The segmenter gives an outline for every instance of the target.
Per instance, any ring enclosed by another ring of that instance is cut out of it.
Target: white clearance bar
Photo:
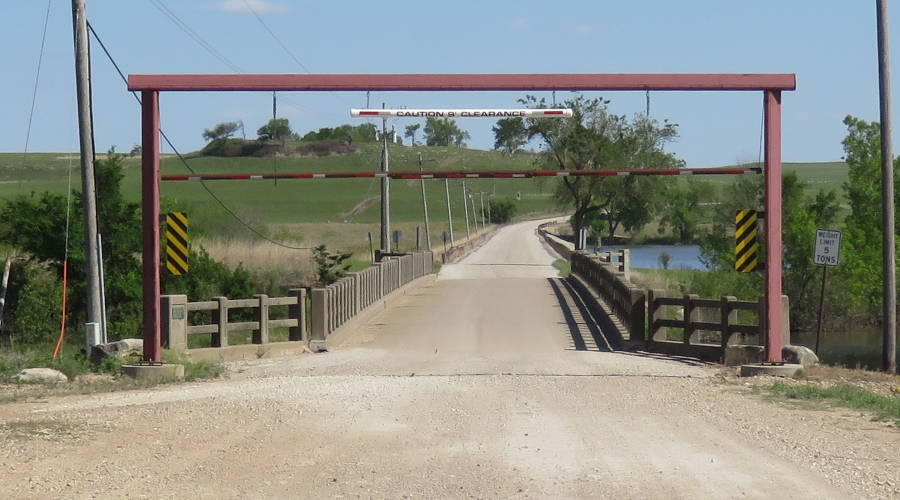
[[[528,118],[567,118],[572,116],[572,109],[350,109],[351,117],[358,118],[427,118],[431,117],[440,118],[509,118],[513,117]]]

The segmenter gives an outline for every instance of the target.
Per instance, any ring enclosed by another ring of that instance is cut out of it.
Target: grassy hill
[[[373,179],[350,179],[328,180],[306,180],[252,181],[211,181],[206,184],[241,218],[279,238],[306,245],[323,241],[360,251],[367,247],[366,233],[372,231],[376,237],[380,213],[380,181]],[[192,155],[187,160],[195,171],[210,173],[240,173],[351,171],[374,171],[380,167],[380,144],[360,144],[357,153],[321,157],[227,158]],[[68,168],[72,168],[73,189],[81,189],[77,155],[53,153],[0,154],[0,200],[34,191],[66,192]],[[418,155],[422,154],[424,170],[462,169],[467,170],[533,169],[534,156],[529,154],[507,156],[496,152],[445,147],[410,147],[393,145],[391,149],[390,168],[394,171],[418,171]],[[190,213],[193,230],[210,238],[251,238],[250,233],[231,218],[204,190],[199,182],[163,182],[162,189],[164,210],[181,209]],[[520,215],[553,213],[559,210],[551,198],[555,179],[470,179],[465,182],[472,191],[514,198],[517,192],[522,195],[517,208]],[[419,180],[392,181],[391,214],[395,227],[404,231],[405,242],[411,242],[417,225],[422,225],[421,189]],[[826,163],[786,163],[784,171],[795,172],[814,189],[839,189],[847,174],[842,162]],[[447,207],[443,180],[425,180],[434,245],[439,243],[441,232],[447,229]],[[456,235],[465,234],[465,223],[460,180],[450,180],[451,207]],[[126,198],[140,199],[140,158],[127,158],[124,186]],[[175,156],[164,156],[162,170],[166,174],[188,173],[183,164]],[[733,182],[731,176],[711,176],[703,178],[718,183]],[[328,228],[315,227],[324,222]]]

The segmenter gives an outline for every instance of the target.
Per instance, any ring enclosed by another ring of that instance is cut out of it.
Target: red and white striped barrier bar
[[[236,174],[206,174],[164,175],[160,178],[164,181],[250,180],[281,179],[306,179],[323,178],[327,179],[366,178],[416,179],[471,178],[519,178],[581,176],[594,176],[598,177],[615,176],[646,176],[711,175],[728,175],[761,174],[762,168],[736,168],[724,167],[720,168],[647,169],[589,170],[536,170],[514,171],[510,170],[498,171],[439,171],[417,172],[340,172],[294,173]]]
[[[351,109],[350,113],[352,118],[426,118],[430,117],[441,118],[509,118],[513,117],[528,118],[567,118],[572,116],[572,109]]]

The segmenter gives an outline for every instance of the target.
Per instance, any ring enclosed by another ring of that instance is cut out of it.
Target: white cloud
[[[272,2],[265,0],[224,0],[211,7],[214,10],[233,12],[251,12],[251,8],[258,13],[279,12],[285,12],[289,10],[289,6]]]
[[[582,34],[589,34],[593,32],[594,31],[594,27],[592,25],[588,24],[578,24],[575,28],[576,32]]]

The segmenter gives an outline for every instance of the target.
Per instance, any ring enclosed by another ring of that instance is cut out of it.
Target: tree
[[[97,196],[98,232],[102,235],[107,313],[111,324],[110,331],[114,337],[124,332],[132,336],[139,327],[141,287],[140,264],[136,256],[140,254],[142,246],[140,207],[137,203],[126,201],[121,193],[121,185],[124,178],[124,156],[110,151],[105,159],[97,162],[95,170]],[[33,261],[48,266],[61,276],[66,253],[64,234],[66,229],[66,199],[62,196],[45,192],[39,195],[20,196],[7,201],[0,209],[0,220],[9,221],[0,225],[0,239],[28,253]],[[83,246],[77,242],[83,241],[82,211],[83,199],[81,193],[76,193],[70,219],[69,249],[68,253],[71,321],[76,325],[82,321],[85,299],[84,281],[85,263]]]
[[[470,134],[466,131],[460,129],[456,124],[455,120],[444,118],[427,117],[425,125],[423,129],[426,145],[431,146],[448,146],[465,147],[465,140],[470,139]]]
[[[665,196],[664,207],[661,213],[658,229],[660,233],[670,229],[682,244],[689,243],[694,240],[701,221],[706,220],[706,213],[701,203],[715,199],[715,188],[711,183],[688,178],[684,186],[674,186],[668,189]]]
[[[324,285],[328,285],[345,276],[352,264],[347,260],[352,256],[352,252],[339,253],[335,254],[328,251],[326,245],[322,244],[313,249],[313,254],[316,265],[317,278],[320,284]]]
[[[882,288],[882,267],[881,246],[874,243],[882,241],[881,178],[880,123],[869,122],[848,116],[843,120],[849,131],[843,142],[846,163],[848,167],[848,179],[843,189],[850,206],[850,213],[847,217],[839,273],[843,274],[844,288],[848,294],[847,301],[851,303],[855,312],[864,314],[870,318],[878,318],[883,299]],[[900,193],[900,182],[895,187],[895,201]],[[896,177],[899,163],[895,158],[894,167]]]
[[[285,118],[276,118],[270,120],[266,124],[259,128],[257,132],[259,140],[263,141],[280,140],[285,140],[292,137],[293,133],[290,127],[289,120]]]
[[[357,126],[353,126],[348,124],[344,124],[334,128],[324,127],[317,130],[306,133],[301,140],[310,142],[331,140],[336,141],[343,141],[349,144],[356,142],[373,142],[376,140],[377,132],[374,124],[369,123],[365,123]]]
[[[501,150],[510,155],[518,151],[520,147],[526,143],[528,133],[527,132],[523,118],[519,117],[512,117],[498,120],[496,124],[492,129],[495,137],[494,150]]]
[[[414,146],[416,145],[415,136],[418,130],[421,126],[421,123],[417,123],[406,126],[404,136],[411,138],[411,145]]]
[[[839,207],[836,193],[832,191],[820,191],[814,196],[808,193],[809,186],[794,173],[784,174],[782,183],[783,215],[782,233],[783,283],[783,292],[790,297],[791,317],[791,328],[796,329],[811,326],[818,306],[814,283],[819,271],[813,261],[816,229],[828,227],[832,224]],[[711,268],[726,271],[733,270],[735,255],[734,227],[736,210],[741,209],[755,209],[762,205],[762,177],[743,176],[726,189],[716,209],[712,214],[713,224],[700,243],[702,258]],[[747,277],[756,293],[762,293],[761,274],[753,273]],[[762,232],[758,240],[760,247],[760,260],[764,263],[764,239]]]
[[[608,101],[601,99],[588,99],[578,95],[563,104],[574,111],[571,118],[563,120],[528,119],[525,124],[529,139],[538,138],[544,147],[537,164],[546,169],[573,170],[592,170],[620,168],[681,168],[684,162],[663,149],[664,145],[677,137],[677,126],[667,122],[660,123],[641,114],[630,121],[623,116],[610,114],[607,109]],[[632,176],[616,177],[576,176],[561,178],[557,186],[555,196],[559,204],[574,209],[571,223],[576,235],[584,227],[587,217],[603,215],[606,229],[612,236],[620,225],[627,230],[639,229],[651,219],[660,201],[659,193],[663,184],[660,178]],[[529,95],[520,101],[531,108],[546,108],[545,100]]]
[[[230,137],[238,130],[242,128],[242,124],[238,122],[223,122],[218,124],[211,129],[205,129],[202,135],[204,139],[211,142],[212,141],[220,139],[226,139]]]

